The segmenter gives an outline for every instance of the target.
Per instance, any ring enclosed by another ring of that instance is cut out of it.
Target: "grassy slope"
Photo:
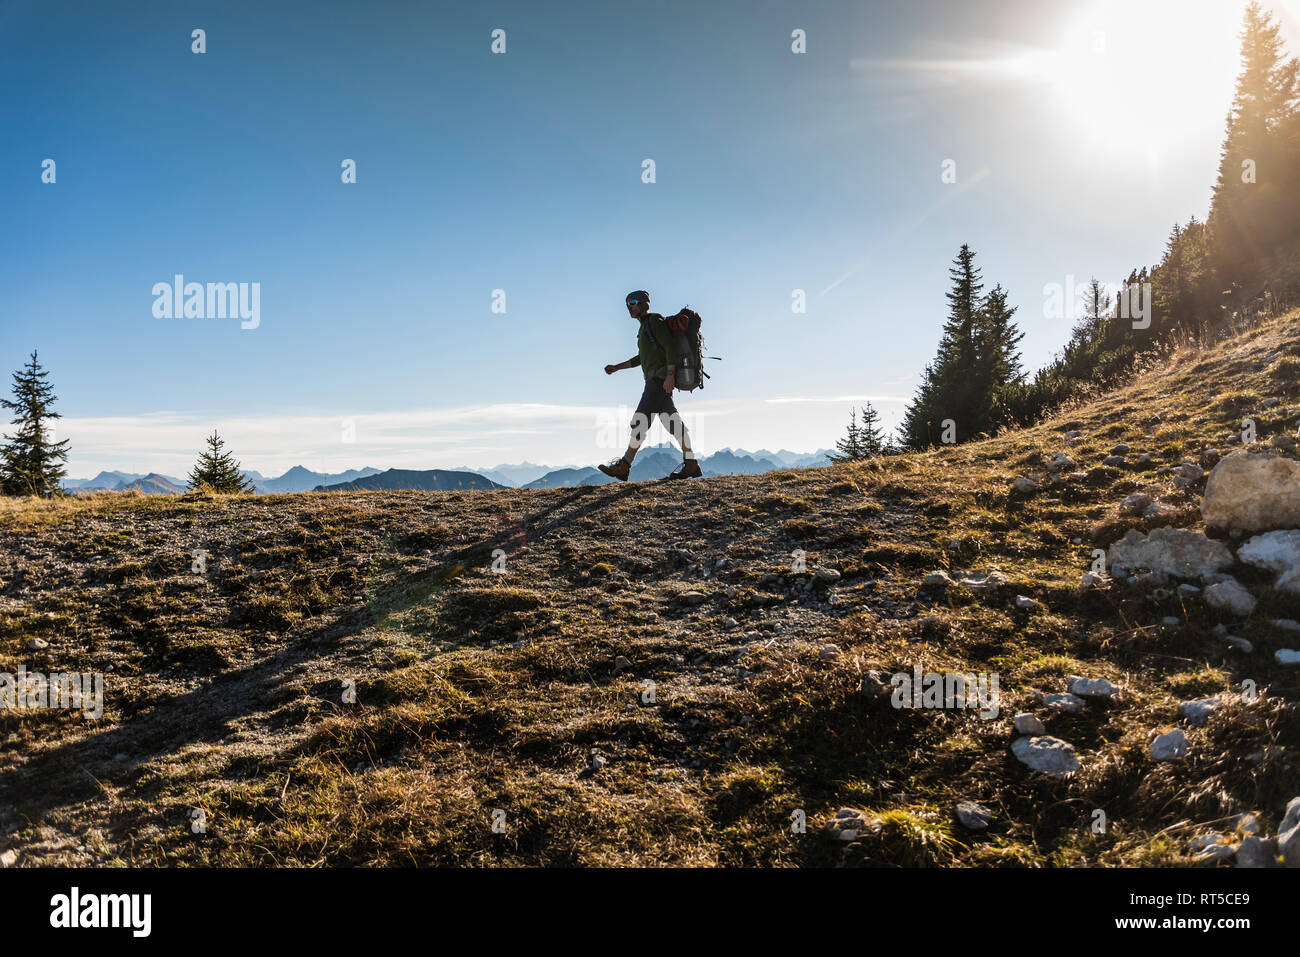
[[[1289,314],[1203,353],[1182,352],[1129,386],[1031,429],[956,448],[853,466],[676,483],[535,491],[311,494],[247,498],[97,496],[63,503],[0,503],[0,670],[108,671],[106,717],[97,723],[64,713],[0,714],[0,846],[18,850],[21,864],[650,864],[811,865],[841,862],[989,865],[1186,863],[1187,840],[1240,811],[1259,810],[1269,833],[1297,785],[1297,678],[1271,661],[1286,639],[1267,619],[1300,616],[1255,576],[1262,607],[1234,632],[1256,642],[1247,655],[1209,634],[1218,618],[1198,601],[1160,600],[1122,587],[1086,592],[1078,584],[1092,551],[1145,522],[1119,514],[1116,503],[1139,488],[1179,507],[1171,524],[1199,527],[1199,489],[1180,493],[1160,471],[1221,443],[1245,413],[1257,417],[1262,438],[1295,425],[1296,379],[1300,314]],[[862,672],[912,670],[998,673],[1002,714],[991,722],[964,711],[898,710],[861,692]],[[1083,769],[1066,781],[1035,775],[1009,755],[1012,714],[1030,709],[1078,749]],[[1178,700],[1237,689],[1246,677],[1260,684],[1259,701],[1235,701],[1190,735],[1189,758],[1156,765],[1145,750],[1155,732],[1175,727]],[[1062,691],[1069,673],[1109,678],[1124,688],[1118,700],[1074,716],[1047,712],[1034,693]],[[927,570],[1002,570],[1011,582],[992,596],[920,588]],[[1007,492],[1014,475],[1044,475],[1040,458],[1067,449],[1088,475],[1026,497]],[[880,813],[882,829],[845,849],[821,828],[844,805]],[[802,548],[810,568],[839,568],[840,583],[791,596],[790,552]],[[976,837],[951,821],[959,799],[979,800],[995,812],[991,830]],[[1104,468],[1099,461],[1120,440],[1155,457],[1149,467]],[[210,553],[206,575],[190,572],[193,549]],[[506,575],[489,571],[494,547],[506,552]],[[790,814],[804,810],[808,833],[791,834]],[[207,833],[194,834],[188,814],[202,808]],[[343,680],[356,681],[357,703],[341,701]],[[707,594],[698,606],[676,600],[690,588]],[[1035,597],[1043,608],[1016,610],[1017,594]],[[1092,834],[1095,808],[1106,812],[1107,832]],[[1085,440],[1068,448],[1060,433],[1077,427]],[[505,811],[505,833],[492,832],[493,811]],[[640,700],[647,680],[655,682],[655,703]],[[593,749],[609,763],[588,771]]]

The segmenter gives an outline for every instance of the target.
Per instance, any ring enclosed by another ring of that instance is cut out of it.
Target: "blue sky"
[[[15,370],[34,347],[53,374],[74,477],[107,468],[184,473],[214,426],[246,466],[274,475],[299,462],[313,468],[490,466],[503,462],[592,463],[618,454],[642,383],[637,369],[606,377],[601,367],[634,354],[635,326],[621,305],[626,291],[645,287],[665,315],[688,303],[703,314],[708,352],[724,357],[704,391],[678,398],[699,448],[825,448],[841,435],[853,403],[871,399],[892,425],[934,350],[944,318],[948,265],[963,241],[975,248],[987,285],[1001,281],[1018,307],[1027,368],[1041,366],[1068,337],[1070,321],[1045,315],[1045,284],[1117,279],[1156,259],[1173,222],[1206,214],[1233,83],[1242,0],[918,0],[908,3],[659,2],[651,6],[600,3],[58,3],[5,0],[0,3],[0,290],[0,366]],[[180,273],[190,282],[260,282],[260,324],[243,330],[238,319],[156,318],[152,288]],[[1276,4],[1291,50],[1298,50],[1291,12]],[[357,183],[340,182],[342,160],[356,161]],[[193,29],[206,30],[207,53],[191,53]],[[805,30],[807,53],[792,53],[792,30]],[[495,28],[506,30],[506,53],[490,52]],[[40,181],[45,158],[56,160],[56,183]],[[793,290],[805,290],[807,313],[791,312]],[[655,160],[656,183],[641,182],[644,159]],[[505,290],[506,313],[491,312],[496,289]],[[941,182],[942,163],[952,159],[957,182]]]

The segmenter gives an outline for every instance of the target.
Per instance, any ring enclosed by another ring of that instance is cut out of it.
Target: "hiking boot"
[[[669,480],[696,477],[702,476],[702,472],[696,459],[686,459],[677,469],[670,473],[665,478]]]
[[[627,481],[629,477],[630,471],[631,463],[623,457],[608,465],[602,464],[597,466],[601,472],[620,481]]]

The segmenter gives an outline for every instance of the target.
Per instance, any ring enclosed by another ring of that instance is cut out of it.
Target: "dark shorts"
[[[644,416],[649,425],[658,413],[677,414],[677,410],[671,394],[665,392],[663,388],[665,377],[651,378],[646,380],[644,390],[636,410],[637,416]],[[636,428],[636,418],[634,418],[632,427]]]

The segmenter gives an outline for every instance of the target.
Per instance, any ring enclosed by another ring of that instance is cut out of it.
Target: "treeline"
[[[1253,1],[1246,10],[1241,37],[1241,71],[1237,80],[1208,218],[1173,225],[1158,264],[1132,269],[1120,289],[1113,292],[1094,279],[1086,286],[1084,307],[1063,349],[1031,378],[1022,371],[1016,346],[1021,338],[1000,285],[985,295],[973,251],[963,244],[950,271],[949,313],[935,359],[928,365],[896,436],[899,447],[916,450],[993,434],[1000,429],[1030,425],[1087,389],[1104,388],[1129,378],[1142,355],[1178,342],[1201,340],[1224,323],[1300,300],[1300,62],[1285,56],[1278,25]],[[884,441],[877,451],[847,459],[893,451]]]
[[[65,477],[69,440],[56,440],[53,421],[62,416],[52,408],[56,398],[47,370],[42,367],[34,350],[25,366],[12,375],[11,399],[0,399],[0,408],[13,411],[11,435],[0,447],[0,494],[12,496],[52,496],[65,494],[61,483]],[[249,493],[254,488],[243,476],[238,463],[230,452],[224,450],[224,442],[214,430],[188,479],[188,490],[228,493]]]

